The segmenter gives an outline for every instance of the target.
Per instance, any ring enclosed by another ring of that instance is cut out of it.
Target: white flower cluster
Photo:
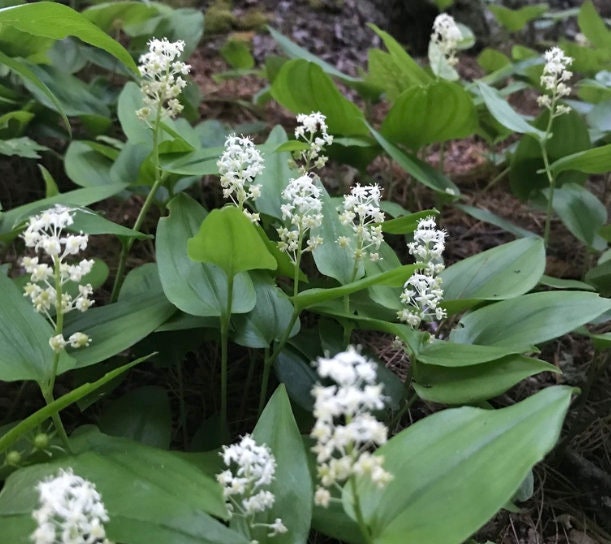
[[[458,61],[456,54],[457,46],[462,38],[462,34],[453,17],[447,14],[443,13],[436,17],[433,26],[433,31],[431,35],[431,43],[437,47],[450,66],[454,66]]]
[[[301,169],[306,171],[314,167],[321,168],[326,164],[328,157],[322,154],[324,146],[333,144],[333,136],[328,134],[328,129],[326,123],[326,116],[319,112],[314,112],[310,114],[298,114],[297,119],[298,125],[295,130],[295,138],[304,140],[309,145],[308,149],[300,152],[299,157],[305,164]]]
[[[188,83],[182,76],[189,74],[191,66],[176,59],[182,54],[185,45],[184,41],[169,42],[167,38],[160,39],[153,39],[148,42],[149,51],[139,57],[139,70],[142,77],[141,90],[143,97],[144,107],[135,112],[141,120],[147,121],[160,114],[165,114],[173,118],[181,112],[184,106],[179,102],[178,97]]]
[[[442,279],[438,276],[445,268],[442,255],[445,247],[445,232],[436,228],[435,219],[430,216],[424,219],[419,220],[417,228],[414,234],[414,241],[408,244],[408,250],[422,267],[406,281],[399,300],[408,307],[398,311],[398,319],[405,322],[415,328],[419,327],[422,321],[428,322],[441,319],[447,316],[445,310],[439,306],[443,298]]]
[[[37,528],[31,536],[31,540],[36,544],[112,544],[106,537],[104,525],[109,519],[107,512],[100,496],[93,483],[74,474],[72,469],[60,470],[58,475],[50,477],[38,483],[37,487],[40,507],[31,514],[37,523]]]
[[[307,232],[312,228],[320,226],[323,221],[321,195],[321,189],[315,185],[314,181],[307,173],[298,178],[292,179],[282,193],[282,198],[284,202],[281,206],[283,220],[289,220],[291,228],[282,227],[277,229],[280,239],[278,246],[280,250],[289,254],[294,262],[296,262],[298,253],[302,248],[302,242]],[[303,252],[312,251],[324,242],[319,235],[308,239],[306,247]]]
[[[258,445],[250,435],[246,434],[241,438],[240,442],[229,446],[224,446],[220,454],[227,469],[216,476],[217,480],[223,487],[223,495],[227,503],[227,508],[231,515],[242,515],[251,522],[251,526],[264,526],[270,530],[269,536],[286,533],[287,529],[278,517],[272,524],[252,523],[253,518],[256,514],[269,509],[273,506],[275,499],[274,494],[265,488],[271,484],[274,479],[276,464],[274,456],[266,445]],[[230,470],[235,465],[235,471]]]
[[[65,314],[74,309],[84,312],[95,302],[89,298],[93,291],[91,284],[79,285],[83,277],[91,272],[94,261],[85,259],[76,264],[70,264],[64,261],[67,257],[76,255],[87,247],[88,239],[87,234],[70,234],[64,230],[73,224],[74,209],[60,205],[56,206],[30,218],[26,228],[22,235],[26,246],[43,253],[51,260],[51,265],[40,261],[38,257],[24,257],[21,262],[31,279],[24,287],[24,296],[29,297],[36,311],[42,313],[55,325],[53,314]],[[75,333],[66,340],[61,334],[54,335],[49,342],[54,351],[59,352],[68,344],[75,348],[84,347],[90,343],[89,337],[82,333]],[[73,296],[62,289],[69,282],[78,283],[78,296]]]
[[[559,47],[554,47],[545,52],[544,57],[546,61],[540,81],[544,89],[549,93],[539,96],[537,100],[539,105],[548,108],[553,116],[561,115],[570,111],[569,106],[556,104],[559,99],[570,94],[571,89],[565,82],[569,80],[573,74],[567,68],[572,64],[573,59],[565,54]]]
[[[386,443],[388,430],[384,424],[376,420],[370,412],[382,409],[384,405],[383,386],[376,383],[376,365],[360,354],[353,346],[349,346],[347,351],[339,353],[333,358],[319,358],[315,365],[320,378],[333,380],[336,384],[327,386],[319,384],[314,386],[312,393],[315,398],[314,413],[316,421],[310,435],[317,443],[312,449],[316,455],[318,476],[320,484],[315,493],[315,504],[327,507],[331,498],[329,487],[338,486],[353,476],[368,475],[374,484],[382,488],[393,478],[383,467],[383,457],[374,455],[368,450],[373,446]]]
[[[368,256],[371,261],[377,261],[381,259],[377,252],[383,240],[381,224],[384,220],[384,213],[380,210],[381,188],[377,184],[366,186],[356,184],[348,195],[344,195],[343,209],[340,214],[340,220],[343,225],[351,225],[356,237],[354,248],[351,240],[345,236],[340,236],[337,241],[341,247],[353,247],[354,257],[357,262]]]
[[[220,180],[224,198],[230,198],[252,222],[257,222],[260,214],[251,212],[244,207],[247,200],[256,199],[261,195],[261,184],[254,184],[255,177],[262,173],[264,166],[263,157],[250,138],[231,135],[226,138],[223,154],[217,162],[219,170]]]

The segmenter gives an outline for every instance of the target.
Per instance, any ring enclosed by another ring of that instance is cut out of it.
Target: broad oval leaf
[[[94,430],[87,430],[71,440],[75,454],[52,462],[28,467],[13,473],[0,494],[0,533],[11,542],[29,542],[29,536],[36,526],[30,514],[37,506],[36,483],[50,475],[55,474],[59,468],[71,467],[76,474],[93,482],[100,493],[108,511],[110,520],[107,526],[107,535],[111,540],[129,544],[248,544],[244,537],[226,527],[210,515],[226,519],[227,513],[219,485],[196,466],[171,452],[156,449],[124,439],[105,436]]]
[[[273,507],[261,515],[264,522],[271,523],[277,518],[281,518],[284,524],[289,529],[287,533],[271,537],[266,534],[270,531],[265,530],[256,535],[256,540],[262,543],[295,544],[304,544],[308,539],[312,514],[313,494],[311,477],[304,445],[284,386],[280,385],[272,396],[261,415],[253,432],[253,437],[259,444],[265,444],[271,449],[276,461],[276,475],[269,489],[276,496]]]
[[[591,321],[611,308],[611,299],[604,299],[593,293],[569,291],[555,291],[534,293],[503,301],[481,308],[464,316],[450,335],[450,340],[459,343],[506,346],[525,351],[531,346],[559,337]]]
[[[414,371],[414,387],[419,397],[425,400],[446,404],[461,404],[481,402],[502,394],[515,384],[528,377],[546,371],[560,373],[559,369],[555,366],[539,359],[515,355],[508,355],[500,359],[479,364],[451,367],[426,364],[422,365],[417,365]]]
[[[480,527],[512,497],[534,464],[540,461],[556,442],[571,398],[572,388],[554,385],[513,406],[495,411],[466,407],[446,410],[423,419],[397,435],[377,450],[376,454],[384,457],[384,467],[395,477],[384,489],[377,489],[366,476],[358,484],[365,521],[372,533],[372,542],[376,544],[404,544],[408,542],[425,542],[429,544],[459,544]],[[344,505],[349,507],[349,493],[344,489]],[[438,519],[443,511],[443,520]]]
[[[168,203],[169,215],[158,222],[156,252],[160,278],[165,295],[172,303],[185,313],[200,316],[220,316],[225,310],[227,298],[227,278],[223,271],[215,265],[195,262],[187,255],[187,240],[197,233],[206,214],[205,210],[193,199],[181,193]],[[249,312],[255,305],[255,290],[247,273],[234,276],[231,314]]]
[[[256,295],[256,305],[249,313],[233,316],[232,324],[236,332],[232,336],[232,340],[240,345],[255,348],[267,348],[275,341],[281,338],[291,320],[294,310],[289,297],[278,287],[270,276],[261,272],[251,272]],[[294,336],[299,330],[299,323],[297,321],[288,337]]]
[[[553,174],[555,176],[564,171],[573,170],[591,174],[601,174],[611,171],[611,143],[603,146],[578,152],[561,158],[553,162],[550,167]]]
[[[383,121],[380,131],[383,136],[392,142],[404,144],[414,149],[418,149],[431,143],[440,143],[448,140],[466,137],[474,132],[477,126],[477,122],[472,95],[457,83],[441,80],[437,80],[426,86],[411,86],[399,96]]]
[[[232,279],[238,273],[252,270],[263,269],[274,270],[278,267],[276,261],[265,245],[252,222],[235,206],[230,205],[220,209],[215,209],[206,216],[197,234],[188,240],[187,249],[189,257],[195,261],[212,263],[219,267]]]
[[[538,237],[530,237],[516,240],[483,252],[458,262],[444,270],[441,275],[443,281],[444,299],[451,306],[453,300],[459,299],[474,300],[500,300],[516,297],[529,291],[537,285],[545,269],[545,251],[543,240]]]
[[[6,24],[33,35],[56,39],[62,39],[68,36],[74,36],[87,43],[103,50],[115,57],[134,73],[138,73],[137,67],[133,59],[120,43],[113,39],[83,16],[74,10],[64,5],[53,2],[44,1],[31,4],[27,4],[0,9],[0,24]]]
[[[294,113],[308,113],[318,111],[325,114],[329,132],[340,135],[351,136],[367,136],[368,132],[363,122],[364,118],[360,109],[341,94],[329,76],[316,64],[299,59],[295,59],[284,64],[275,78],[271,87],[272,96],[282,105]]]
[[[54,334],[53,328],[43,316],[35,311],[32,305],[10,279],[0,272],[0,307],[4,309],[0,313],[0,380],[5,381],[32,380],[42,383],[51,378],[53,370],[53,352],[49,345],[49,340]],[[74,367],[76,363],[66,352],[62,352],[59,361],[58,374]]]

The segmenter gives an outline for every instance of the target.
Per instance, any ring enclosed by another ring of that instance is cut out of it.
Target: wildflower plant
[[[35,544],[111,544],[106,535],[104,524],[109,521],[109,517],[101,497],[93,483],[73,473],[72,469],[59,469],[57,475],[49,477],[38,483],[37,488],[39,500],[39,507],[31,514],[38,526],[31,536],[31,541]]]
[[[376,364],[365,357],[352,345],[347,350],[332,357],[321,357],[314,363],[319,379],[332,382],[329,386],[317,383],[312,390],[315,422],[310,435],[316,442],[312,449],[316,457],[318,486],[313,499],[317,505],[327,507],[332,499],[330,488],[340,490],[343,484],[350,482],[354,509],[362,531],[367,531],[363,526],[355,480],[356,477],[366,477],[379,488],[383,488],[393,477],[383,467],[384,457],[371,454],[371,448],[385,444],[389,432],[386,425],[377,420],[372,413],[384,409],[383,386],[377,382]]]
[[[326,122],[326,116],[319,112],[313,112],[309,114],[298,114],[297,119],[298,125],[295,130],[295,138],[304,142],[307,144],[307,148],[295,153],[295,157],[300,165],[300,169],[304,174],[314,168],[321,168],[326,164],[328,157],[323,154],[325,146],[330,146],[333,142],[333,136],[328,134],[328,128]]]
[[[456,54],[459,44],[463,37],[460,29],[453,17],[445,13],[441,13],[435,18],[429,44],[429,50],[428,54],[431,66],[434,74],[445,79],[458,79],[458,75],[454,69],[458,61]]]
[[[354,266],[352,278],[356,278],[360,264],[367,258],[374,262],[380,259],[378,250],[383,240],[381,224],[384,220],[384,212],[380,209],[381,189],[378,184],[363,186],[357,183],[343,199],[343,205],[340,211],[340,222],[344,225],[349,225],[353,232],[353,237],[341,236],[337,239],[337,243],[343,248],[351,248],[354,258]]]
[[[422,322],[438,321],[446,317],[446,312],[440,305],[443,298],[442,280],[439,275],[445,268],[442,255],[445,247],[445,231],[437,229],[434,217],[430,216],[419,220],[413,241],[408,244],[409,253],[417,260],[419,268],[405,283],[400,297],[401,301],[406,307],[398,312],[398,318],[414,328],[418,328]]]
[[[258,527],[267,528],[269,537],[285,533],[287,529],[280,518],[276,518],[271,524],[256,521],[257,514],[266,512],[274,505],[275,495],[268,488],[275,478],[276,462],[270,449],[265,445],[260,445],[248,434],[244,434],[238,443],[223,447],[220,454],[227,469],[218,474],[216,478],[223,488],[223,496],[226,501],[226,506],[232,517],[237,515],[246,522],[248,537],[252,538],[250,531]]]
[[[264,168],[264,162],[262,156],[250,138],[231,135],[226,138],[223,153],[217,163],[219,171],[221,187],[223,188],[223,196],[230,199],[252,222],[259,222],[259,214],[251,212],[246,207],[247,202],[256,200],[261,194],[261,185],[255,183],[256,177],[261,174]]]

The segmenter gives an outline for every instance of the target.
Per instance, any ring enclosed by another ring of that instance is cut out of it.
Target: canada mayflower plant
[[[97,491],[93,483],[73,473],[72,469],[60,470],[56,476],[52,476],[38,483],[37,488],[39,500],[39,508],[33,512],[32,516],[38,526],[31,536],[31,541],[35,544],[112,544],[106,537],[104,525],[109,521],[109,517],[100,495]]]
[[[409,253],[415,258],[420,267],[405,283],[399,300],[407,307],[398,312],[398,319],[417,329],[422,322],[438,321],[446,317],[446,312],[440,305],[443,298],[442,280],[438,275],[444,270],[443,253],[445,246],[445,231],[437,229],[434,217],[430,216],[420,220],[414,234],[413,242],[408,244]]]
[[[178,98],[188,83],[183,77],[189,73],[191,67],[178,59],[184,50],[185,43],[181,40],[172,43],[166,38],[153,39],[148,42],[149,51],[139,57],[139,69],[141,77],[141,88],[144,106],[136,112],[138,117],[145,121],[150,121],[165,115],[171,118],[175,117],[184,109]]]
[[[321,195],[321,189],[315,185],[314,179],[307,173],[297,178],[291,180],[282,193],[282,202],[281,208],[283,220],[288,221],[289,227],[282,227],[277,229],[280,239],[278,245],[280,250],[286,252],[294,263],[299,261],[299,253],[312,251],[321,244],[323,240],[320,236],[311,237],[307,240],[306,247],[302,247],[303,241],[309,230],[320,226],[323,221]]]
[[[368,258],[372,261],[378,261],[380,257],[378,250],[383,240],[382,228],[381,224],[384,220],[384,212],[380,209],[381,189],[377,184],[366,186],[356,184],[348,195],[344,195],[343,206],[339,211],[341,224],[351,226],[353,233],[353,237],[341,236],[336,240],[340,247],[349,247],[353,252],[355,263],[354,278],[359,263]]]
[[[233,516],[242,516],[250,528],[263,527],[267,528],[269,536],[286,533],[287,529],[279,518],[275,519],[271,524],[256,522],[256,515],[270,509],[274,505],[275,495],[268,488],[275,478],[276,462],[274,457],[267,445],[259,445],[249,434],[245,434],[238,443],[228,446],[224,446],[220,454],[227,469],[217,475],[216,478],[223,488],[223,494],[229,513]]]
[[[26,247],[35,249],[36,257],[24,257],[21,262],[25,270],[30,276],[30,281],[24,286],[24,296],[29,297],[36,311],[43,314],[54,325],[55,333],[48,341],[54,352],[60,352],[68,345],[74,348],[80,348],[89,345],[91,339],[85,334],[77,331],[66,340],[62,333],[64,315],[73,310],[86,311],[93,303],[90,297],[93,291],[92,287],[89,283],[81,284],[82,279],[91,272],[94,261],[89,259],[83,259],[78,262],[67,261],[86,249],[89,237],[84,233],[74,234],[67,231],[68,227],[73,224],[75,210],[61,205],[56,206],[30,218],[22,235]],[[78,292],[74,297],[66,289],[69,283],[76,284]]]
[[[316,420],[310,435],[316,442],[312,450],[316,457],[319,486],[316,490],[314,500],[316,504],[327,507],[331,499],[329,488],[337,488],[355,476],[367,476],[379,487],[383,487],[393,478],[383,467],[384,458],[371,454],[371,448],[386,443],[388,428],[373,416],[372,412],[384,409],[385,398],[382,393],[383,386],[377,382],[376,364],[362,355],[352,345],[332,358],[321,357],[314,364],[321,380],[335,382],[328,385],[318,384],[311,390],[315,400],[313,414]]]
[[[430,40],[438,49],[445,59],[448,65],[455,66],[458,61],[456,54],[457,47],[462,38],[462,34],[453,17],[443,12],[435,18],[433,25],[433,31]]]
[[[313,168],[321,168],[326,164],[328,157],[323,154],[325,146],[333,144],[333,136],[328,134],[328,130],[326,122],[326,116],[319,112],[314,112],[309,114],[298,114],[297,119],[298,125],[295,130],[295,136],[297,140],[301,140],[308,144],[308,149],[302,151],[297,154],[297,157],[301,163],[300,168],[304,173]]]
[[[570,112],[570,107],[558,103],[559,100],[570,95],[571,89],[566,82],[573,76],[572,72],[567,69],[572,63],[573,59],[565,54],[561,48],[557,47],[553,47],[544,53],[545,64],[540,82],[546,94],[539,96],[537,100],[538,104],[550,110],[552,117],[554,117]]]
[[[252,212],[245,207],[246,203],[258,199],[261,194],[261,184],[254,184],[255,178],[264,170],[264,159],[250,138],[231,135],[226,138],[223,154],[217,162],[224,198],[229,198],[252,221],[257,223],[260,214]]]

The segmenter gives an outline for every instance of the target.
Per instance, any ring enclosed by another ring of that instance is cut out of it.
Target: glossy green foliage
[[[476,117],[471,95],[459,84],[442,80],[437,80],[425,86],[412,86],[398,96],[383,122],[380,131],[383,136],[395,144],[402,144],[414,149],[418,149],[427,144],[444,142],[448,140],[463,138],[472,134],[476,128]]]
[[[384,457],[384,467],[395,476],[388,486],[380,490],[364,477],[359,483],[364,516],[372,535],[372,542],[379,544],[403,544],[406,540],[439,544],[459,544],[482,525],[512,497],[532,466],[552,448],[558,438],[564,415],[568,408],[572,390],[566,387],[551,387],[511,407],[498,410],[485,410],[467,407],[449,410],[427,417],[398,434],[376,452]],[[350,513],[348,494],[344,491],[344,505]],[[443,523],[439,519],[439,511],[443,511]]]

